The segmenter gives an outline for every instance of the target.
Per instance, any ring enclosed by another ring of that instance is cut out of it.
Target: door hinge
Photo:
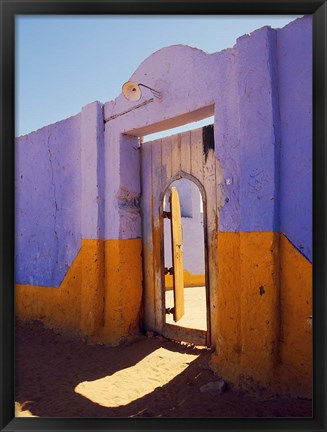
[[[169,268],[165,267],[164,270],[164,275],[170,274],[168,275],[173,275],[173,267]]]
[[[171,219],[171,212],[163,211],[163,218],[166,218]]]
[[[166,308],[165,311],[166,314],[174,314],[174,307],[170,308]]]

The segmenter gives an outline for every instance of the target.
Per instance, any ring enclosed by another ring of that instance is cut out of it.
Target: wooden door
[[[211,327],[211,322],[216,322],[217,300],[218,296],[217,289],[217,196],[220,190],[218,182],[222,177],[221,170],[214,154],[213,135],[213,127],[209,126],[160,139],[143,143],[141,147],[142,205],[143,247],[144,326],[146,330],[154,331],[168,338],[184,341],[201,345],[210,345],[211,333],[215,331],[215,327]],[[206,271],[207,313],[208,320],[207,331],[192,329],[188,329],[165,323],[165,313],[164,256],[163,239],[163,197],[173,181],[177,180],[183,177],[189,178],[197,184],[204,200],[204,211]],[[208,134],[212,137],[210,143],[206,138]]]
[[[177,322],[184,316],[184,285],[183,262],[183,250],[181,212],[179,197],[177,189],[174,186],[171,190],[169,199],[170,203],[171,215],[170,219],[171,223],[171,246],[172,250],[173,276],[174,306],[174,321]]]

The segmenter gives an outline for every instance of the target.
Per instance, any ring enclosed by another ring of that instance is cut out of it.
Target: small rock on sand
[[[226,382],[222,380],[218,381],[210,382],[200,387],[200,391],[203,392],[217,392],[221,394],[226,390]]]

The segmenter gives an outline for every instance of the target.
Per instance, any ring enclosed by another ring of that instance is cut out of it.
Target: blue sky
[[[163,47],[182,43],[212,53],[233,46],[238,37],[266,25],[279,29],[298,16],[224,16],[220,15],[212,16],[174,16],[110,15],[88,16],[16,16],[16,136],[20,136],[78,113],[84,105],[97,100],[103,103],[116,98],[120,94],[122,84],[127,81],[142,61],[154,52]]]

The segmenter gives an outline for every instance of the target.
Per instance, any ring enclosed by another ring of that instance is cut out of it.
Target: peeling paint
[[[125,210],[127,211],[139,213],[140,209],[140,194],[136,193],[134,193],[123,188],[121,188],[116,195],[119,209]]]
[[[207,160],[209,151],[212,150],[213,152],[215,151],[214,132],[214,127],[213,125],[209,125],[202,128],[203,138],[203,150],[205,157],[205,163]]]

